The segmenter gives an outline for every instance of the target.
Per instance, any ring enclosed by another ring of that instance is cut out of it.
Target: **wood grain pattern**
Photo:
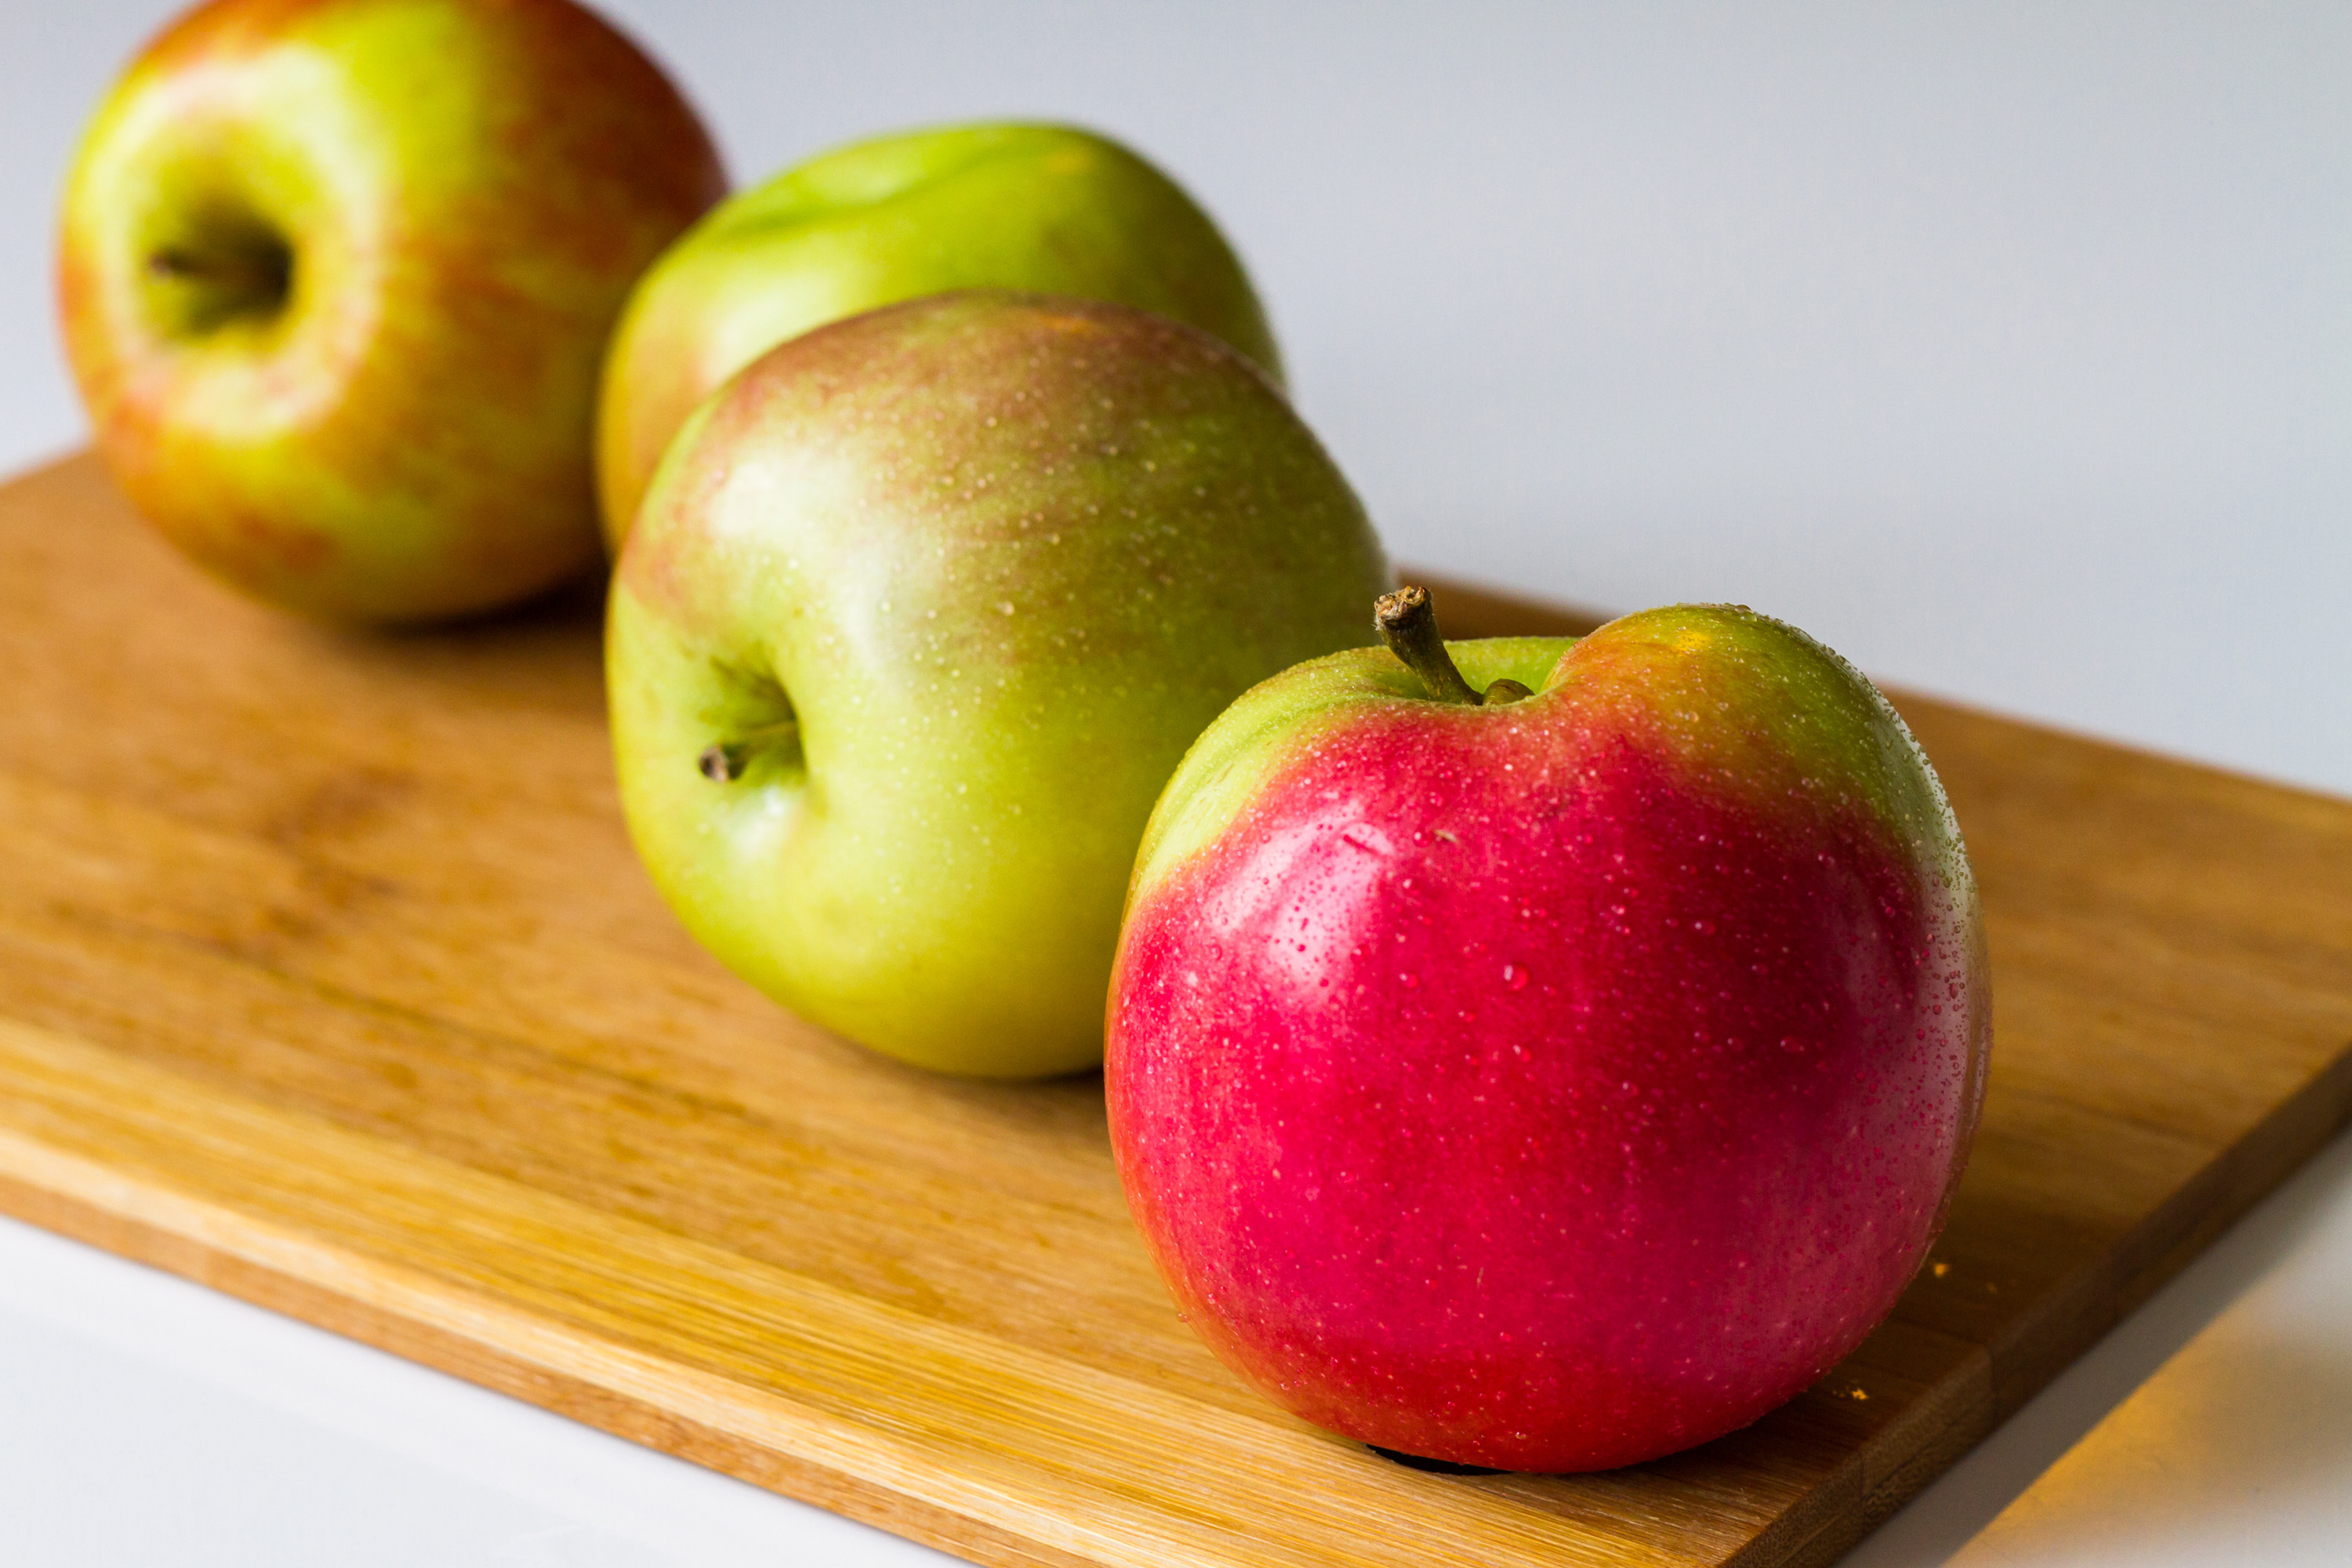
[[[1293,1421],[1233,1381],[1174,1316],[1128,1223],[1108,1158],[1097,1079],[1010,1089],[950,1082],[895,1067],[802,1027],[726,975],[691,944],[652,895],[623,837],[605,755],[592,602],[429,635],[347,636],[295,624],[211,586],[147,536],[86,458],[0,489],[0,1208],[649,1444],[992,1564],[1824,1563],[1947,1466],[2352,1115],[2352,806],[1918,700],[1902,705],[1949,785],[1986,890],[1995,967],[1997,1047],[1983,1132],[1944,1240],[1895,1318],[1823,1383],[1755,1427],[1673,1460],[1591,1478],[1443,1478],[1408,1471]],[[1454,634],[1560,628],[1574,617],[1443,588]]]

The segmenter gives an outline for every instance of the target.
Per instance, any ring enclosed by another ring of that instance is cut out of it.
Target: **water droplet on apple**
[[[1507,986],[1515,991],[1523,989],[1528,981],[1528,974],[1526,969],[1514,963],[1507,963],[1503,966],[1502,977]]]

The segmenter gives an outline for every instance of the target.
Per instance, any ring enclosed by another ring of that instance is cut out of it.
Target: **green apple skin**
[[[772,349],[694,414],[671,448],[618,564],[609,609],[608,687],[621,795],[641,858],[689,931],[734,971],[810,1022],[906,1061],[956,1074],[1021,1079],[1085,1068],[1099,1059],[1107,987],[1128,875],[1155,797],[1192,742],[1237,695],[1290,664],[1371,640],[1366,607],[1388,582],[1383,556],[1358,500],[1277,387],[1221,341],[1157,315],[1103,302],[982,291],[930,297],[831,325]],[[737,747],[737,776],[718,783],[697,769],[710,746]]]
[[[568,0],[215,0],[172,24],[131,65],[94,117],[68,184],[59,246],[59,303],[68,350],[103,455],[136,505],[195,562],[255,595],[320,618],[398,623],[478,611],[519,600],[590,567],[600,555],[591,453],[596,379],[604,342],[633,281],[661,249],[725,192],[722,168],[697,116],[657,68],[616,31]]]
[[[662,453],[685,416],[726,379],[772,345],[834,320],[932,293],[989,287],[1114,300],[1170,316],[1225,340],[1278,381],[1281,367],[1265,317],[1241,265],[1210,218],[1168,177],[1129,149],[1085,131],[1052,125],[992,122],[889,135],[831,152],[728,200],[670,248],[635,288],[613,342],[599,401],[598,482],[607,538],[617,552]]]

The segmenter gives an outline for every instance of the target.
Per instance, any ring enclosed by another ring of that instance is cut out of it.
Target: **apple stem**
[[[789,720],[748,731],[732,741],[714,743],[704,750],[698,758],[698,770],[711,781],[725,784],[740,777],[753,757],[781,742],[788,742],[797,739],[799,728],[796,721]]]
[[[1467,683],[1447,652],[1437,626],[1433,605],[1426,588],[1411,584],[1381,596],[1375,603],[1374,625],[1391,651],[1420,678],[1433,697],[1443,702],[1478,706],[1480,695]]]
[[[215,290],[226,299],[253,309],[265,309],[282,303],[290,283],[290,259],[282,250],[266,247],[198,250],[164,247],[148,257],[147,268],[155,277],[180,280]]]
[[[1531,689],[1518,681],[1503,678],[1490,684],[1483,694],[1470,686],[1454,662],[1438,630],[1433,602],[1425,587],[1409,585],[1381,596],[1375,604],[1374,625],[1391,651],[1420,678],[1433,697],[1439,701],[1475,706],[1515,701],[1533,695]]]

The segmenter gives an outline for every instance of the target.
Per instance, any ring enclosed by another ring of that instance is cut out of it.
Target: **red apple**
[[[661,72],[620,34],[570,0],[215,0],[175,21],[134,60],[92,121],[68,186],[59,247],[60,304],[68,346],[101,452],[133,501],[172,541],[206,568],[261,597],[322,617],[398,622],[484,609],[530,595],[593,564],[599,553],[590,444],[595,382],[607,334],[637,273],[724,191],[719,160],[696,116]]]
[[[1959,836],[1928,763],[1883,696],[1836,656],[1793,628],[1738,607],[1684,606],[1623,617],[1589,637],[1439,644],[1427,619],[1385,600],[1414,668],[1381,647],[1330,655],[1249,691],[1192,747],[1153,815],[1133,880],[1108,1015],[1110,1130],[1132,1211],[1179,1303],[1224,1362],[1302,1417],[1381,1447],[1454,1463],[1548,1472],[1613,1468],[1696,1444],[1751,1422],[1826,1372],[1885,1317],[1926,1256],[1972,1138],[1990,1036],[1980,914]]]

